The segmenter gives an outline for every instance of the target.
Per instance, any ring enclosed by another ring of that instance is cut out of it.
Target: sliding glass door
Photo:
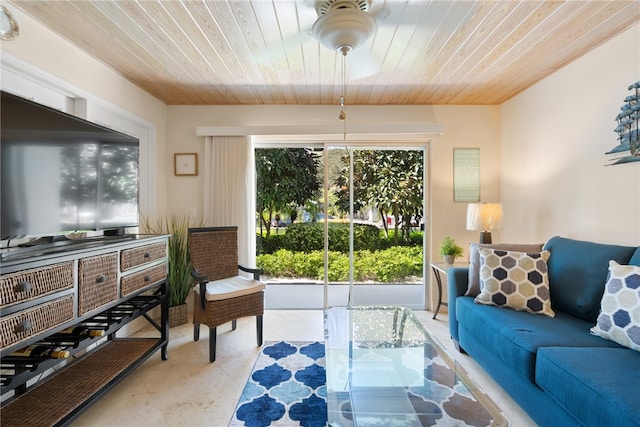
[[[267,283],[267,306],[271,308],[320,308],[332,306],[386,304],[422,309],[425,305],[424,266],[425,255],[424,246],[426,145],[412,147],[366,146],[317,144],[296,147],[286,146],[256,148],[257,180],[257,199],[258,265],[264,269]]]
[[[341,172],[334,183],[335,208],[341,213],[349,227],[349,291],[346,303],[337,305],[369,305],[374,304],[409,305],[415,308],[424,308],[424,214],[425,150],[414,148],[409,149],[383,146],[351,146],[340,147],[328,146],[329,158],[334,151],[340,153]],[[329,244],[331,249],[332,241],[329,233]]]

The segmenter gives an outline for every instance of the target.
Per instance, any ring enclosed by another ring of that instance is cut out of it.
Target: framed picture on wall
[[[174,176],[198,176],[198,164],[197,153],[174,153]]]
[[[480,202],[480,148],[456,148],[453,150],[454,188],[454,202],[465,202],[467,203]]]

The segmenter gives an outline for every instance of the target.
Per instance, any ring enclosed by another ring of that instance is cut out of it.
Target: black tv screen
[[[138,225],[138,167],[139,141],[135,138],[89,122],[2,91],[0,124],[1,144],[0,156],[1,214],[1,240],[32,236],[47,236],[85,230],[109,230]]]

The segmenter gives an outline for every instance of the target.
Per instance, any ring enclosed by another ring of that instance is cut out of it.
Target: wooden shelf
[[[18,397],[2,408],[2,426],[8,427],[65,425],[83,412],[90,402],[106,392],[158,350],[163,344],[162,339],[150,338],[124,338],[109,341],[37,384],[25,394]]]
[[[162,303],[165,296],[161,294],[153,295],[140,295],[85,320],[101,325],[105,332],[106,336],[113,336],[119,329]],[[46,357],[36,361],[30,361],[25,358],[23,366],[14,366],[3,357],[1,360],[3,372],[0,376],[1,390],[3,395],[12,390],[16,390],[17,394],[24,393],[27,389],[26,385],[29,380],[40,376],[50,369],[62,363],[63,359],[51,359]],[[101,340],[101,338],[93,338],[85,337],[75,345],[71,347],[63,345],[63,349],[69,351],[73,355],[82,351]],[[161,327],[155,326],[161,333]],[[43,338],[46,342],[48,337]]]

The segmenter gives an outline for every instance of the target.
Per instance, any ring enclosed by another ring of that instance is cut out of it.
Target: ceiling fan
[[[377,28],[376,17],[370,12],[371,0],[316,0],[315,7],[318,17],[312,27],[313,37],[326,47],[332,50],[340,52],[345,56],[353,50],[359,47],[369,40]]]
[[[379,70],[379,63],[373,59],[365,49],[359,49],[371,39],[379,27],[388,16],[386,8],[381,6],[372,10],[372,0],[295,0],[304,8],[314,8],[317,17],[315,21],[304,26],[297,32],[283,39],[281,44],[282,50],[267,50],[257,53],[256,57],[257,63],[268,63],[298,45],[314,41],[334,52],[344,55],[351,54],[357,64],[352,77],[359,78],[371,76]]]
[[[302,13],[309,20],[295,32],[272,46],[280,45],[280,49],[269,48],[254,55],[258,63],[277,65],[281,58],[286,58],[287,52],[312,41],[332,52],[336,52],[344,59],[349,56],[348,78],[357,80],[372,77],[381,72],[385,58],[378,55],[386,55],[385,51],[391,43],[395,43],[394,49],[410,52],[409,58],[421,55],[420,47],[438,31],[446,31],[450,33],[465,23],[473,13],[476,3],[452,1],[423,1],[417,2],[382,0],[294,0],[304,9],[313,9],[315,13]],[[398,43],[395,38],[396,34],[401,34],[406,41]],[[410,42],[413,37],[417,37],[417,43]],[[283,66],[282,71],[286,72],[288,68]],[[384,66],[394,66],[392,62]],[[399,32],[404,27],[407,31]]]
[[[376,18],[369,12],[370,0],[315,0],[315,7],[318,17],[312,27],[312,34],[315,39],[330,50],[337,51],[342,54],[342,94],[340,98],[340,108],[339,119],[345,121],[347,116],[344,109],[345,101],[344,97],[346,73],[345,58],[348,54],[368,41],[376,30]],[[343,134],[346,140],[346,126]]]
[[[442,22],[449,31],[465,23],[476,7],[466,2],[396,2],[377,0],[314,0],[313,4],[317,17],[311,28],[310,34],[318,42],[332,51],[340,53],[344,56],[350,54],[358,65],[358,69],[350,75],[357,78],[368,77],[377,73],[381,66],[379,58],[374,58],[370,52],[360,48],[366,44],[381,27],[397,28],[401,26],[420,28],[425,34],[429,34]],[[309,34],[309,30],[302,33]]]

